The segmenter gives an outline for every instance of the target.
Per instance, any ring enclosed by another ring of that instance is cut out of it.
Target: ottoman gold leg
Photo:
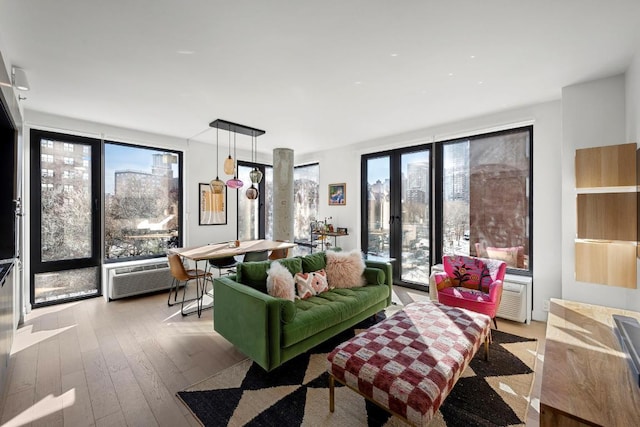
[[[489,359],[489,342],[490,338],[487,336],[484,343],[485,353],[485,361],[488,361]]]
[[[334,396],[335,392],[334,387],[335,387],[335,383],[333,375],[330,374],[329,381],[329,406],[330,412],[334,413]]]

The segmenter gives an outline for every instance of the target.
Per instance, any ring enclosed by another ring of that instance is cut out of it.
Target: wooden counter
[[[613,313],[640,318],[640,313],[617,309],[556,299],[552,298],[547,326],[540,403],[540,426],[573,426],[590,425],[613,426],[640,426],[640,389],[614,331]]]

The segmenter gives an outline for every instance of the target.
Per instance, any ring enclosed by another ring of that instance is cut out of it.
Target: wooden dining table
[[[174,253],[179,255],[183,258],[193,261],[195,265],[194,268],[198,270],[200,261],[208,262],[208,260],[215,259],[232,257],[245,254],[251,252],[255,252],[279,250],[292,248],[297,245],[293,243],[260,239],[258,240],[239,241],[237,247],[235,241],[218,243],[213,243],[201,246],[176,248],[169,249],[169,253]],[[197,313],[199,318],[203,310],[213,308],[213,294],[206,293],[206,277],[198,277],[196,287],[196,297],[197,307],[190,311],[184,313],[189,314]],[[205,295],[209,295],[212,300],[210,304],[204,305],[204,299]],[[206,263],[204,268],[200,270],[206,270]]]

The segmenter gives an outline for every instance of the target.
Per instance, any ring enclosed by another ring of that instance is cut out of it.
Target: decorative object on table
[[[346,205],[346,183],[338,183],[336,184],[329,184],[329,205]]]
[[[180,399],[203,425],[283,425],[292,426],[301,425],[303,421],[308,425],[395,425],[401,421],[342,385],[336,388],[336,411],[330,416],[328,405],[328,374],[326,370],[326,356],[336,345],[349,339],[384,318],[384,314],[378,314],[374,322],[370,318],[302,354],[269,373],[248,359],[241,362],[177,393]],[[434,417],[433,425],[444,426],[479,425],[517,425],[525,423],[536,361],[537,341],[493,330],[490,348],[491,359],[488,363],[483,360],[483,351],[478,352]],[[391,306],[385,312],[397,310],[399,306]]]
[[[236,189],[243,187],[244,183],[237,176],[236,134],[238,133],[252,137],[252,158],[257,155],[257,137],[265,133],[265,131],[220,119],[216,119],[208,125],[217,129],[223,129],[229,131],[229,155],[224,164],[224,170],[227,175],[234,175],[232,179],[228,180],[226,184],[229,188]],[[249,199],[256,199],[259,193],[253,184],[259,183],[262,178],[262,173],[256,168],[249,174],[252,182],[251,187],[247,190],[246,194]],[[231,132],[234,136],[234,157],[231,156]],[[254,148],[254,139],[255,141],[255,151]]]
[[[218,175],[219,167],[219,130],[220,129],[216,128],[216,178],[210,182],[210,186],[211,190],[214,194],[220,194],[224,191],[225,187],[225,183],[219,179],[219,173]]]
[[[346,235],[348,234],[348,232],[347,228],[339,227],[338,227],[336,232],[339,234]]]
[[[216,193],[212,192],[211,184],[203,183],[199,183],[199,225],[222,225],[227,224],[227,212],[226,208],[227,204],[227,189],[223,185],[222,192]]]

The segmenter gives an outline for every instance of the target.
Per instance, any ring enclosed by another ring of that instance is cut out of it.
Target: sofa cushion
[[[319,294],[328,290],[328,284],[325,270],[321,270],[307,273],[297,273],[295,276],[295,285],[298,297],[305,299]]]
[[[364,271],[364,275],[367,284],[377,285],[381,285],[385,284],[386,275],[384,271],[378,268],[366,267]]]
[[[363,275],[365,268],[365,263],[362,257],[362,253],[357,250],[349,252],[338,252],[326,251],[327,266],[326,268],[329,286],[333,288],[350,288],[364,286],[366,283]]]
[[[257,262],[247,262],[239,263],[236,269],[237,273],[236,281],[251,287],[262,292],[267,293],[267,288],[266,284],[267,276],[267,272],[270,267],[271,261],[259,261]],[[277,261],[282,265],[287,268],[292,275],[302,271],[302,264],[300,258],[285,258]]]
[[[296,314],[293,320],[283,325],[282,330],[282,347],[288,347],[354,316],[379,302],[384,300],[389,296],[390,288],[386,286],[374,285],[348,289],[334,289],[308,299],[295,301]]]
[[[286,300],[295,301],[295,285],[294,278],[287,268],[283,266],[278,262],[273,262],[267,272],[267,278],[266,283],[268,294],[277,298],[288,299]]]
[[[326,257],[324,252],[320,252],[312,254],[301,257],[302,265],[302,272],[307,273],[317,271],[326,268]]]

